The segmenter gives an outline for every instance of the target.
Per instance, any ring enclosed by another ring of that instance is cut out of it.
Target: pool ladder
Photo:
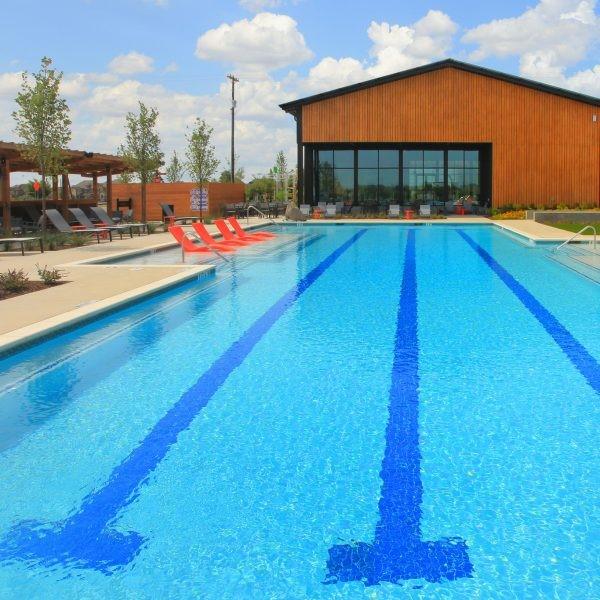
[[[592,246],[594,253],[597,247],[597,233],[596,228],[590,225],[587,225],[580,230],[572,236],[569,239],[562,243],[552,251],[557,252],[562,248],[566,246],[571,242],[581,235],[586,231],[589,230],[593,231],[593,240],[588,243]]]

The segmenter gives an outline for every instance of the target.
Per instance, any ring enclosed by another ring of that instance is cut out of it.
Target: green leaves
[[[219,161],[215,155],[215,149],[211,142],[211,137],[214,130],[203,119],[197,118],[193,128],[186,137],[188,144],[186,152],[186,167],[193,181],[199,185],[199,186],[209,181],[214,175],[219,165]]]
[[[130,172],[137,175],[142,184],[148,183],[163,163],[163,154],[160,148],[160,137],[156,129],[158,111],[151,107],[149,108],[139,100],[139,113],[127,112],[125,126],[126,134],[125,143],[120,146],[119,152],[127,163]]]
[[[41,61],[40,71],[33,74],[33,82],[29,73],[23,72],[21,89],[16,98],[17,109],[12,114],[16,123],[15,132],[22,141],[22,152],[25,157],[38,165],[42,175],[58,175],[64,171],[63,151],[67,146],[71,138],[69,109],[67,103],[60,95],[60,89],[63,73],[51,68],[52,60],[45,56]]]
[[[171,183],[176,182],[182,182],[185,172],[184,164],[179,159],[176,152],[174,150],[171,160],[166,168],[165,173],[166,180]]]

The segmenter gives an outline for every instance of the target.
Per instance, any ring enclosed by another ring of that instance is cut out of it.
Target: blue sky
[[[276,104],[287,100],[448,57],[452,57],[600,96],[600,20],[595,0],[484,1],[436,2],[279,0],[199,1],[187,0],[21,0],[3,12],[3,34],[0,38],[0,139],[14,139],[10,116],[21,70],[36,70],[42,55],[49,55],[65,74],[64,92],[73,113],[73,147],[114,152],[120,140],[125,112],[134,108],[138,98],[158,107],[161,113],[160,129],[165,152],[183,151],[185,131],[196,116],[204,117],[215,129],[215,142],[220,159],[227,155],[229,106],[224,75],[232,71],[239,75],[239,153],[249,175],[268,169],[278,148],[294,156],[294,130],[291,118],[281,113]]]

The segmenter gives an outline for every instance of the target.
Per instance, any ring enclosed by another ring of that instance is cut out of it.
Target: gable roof
[[[312,103],[361,90],[446,68],[453,68],[500,80],[593,105],[600,106],[600,98],[583,94],[494,70],[451,59],[446,59],[422,66],[402,71],[389,75],[365,81],[281,104],[280,108],[291,114],[296,114],[302,105]]]

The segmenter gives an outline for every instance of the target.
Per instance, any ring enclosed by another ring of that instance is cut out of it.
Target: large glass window
[[[404,200],[406,204],[437,203],[442,203],[444,199],[444,150],[406,150],[403,154],[403,174]]]
[[[317,201],[328,203],[342,202],[347,204],[352,203],[354,194],[354,150],[317,150],[318,193]]]
[[[478,201],[480,193],[480,181],[479,150],[448,150],[448,191],[450,199],[455,200],[469,195]]]

